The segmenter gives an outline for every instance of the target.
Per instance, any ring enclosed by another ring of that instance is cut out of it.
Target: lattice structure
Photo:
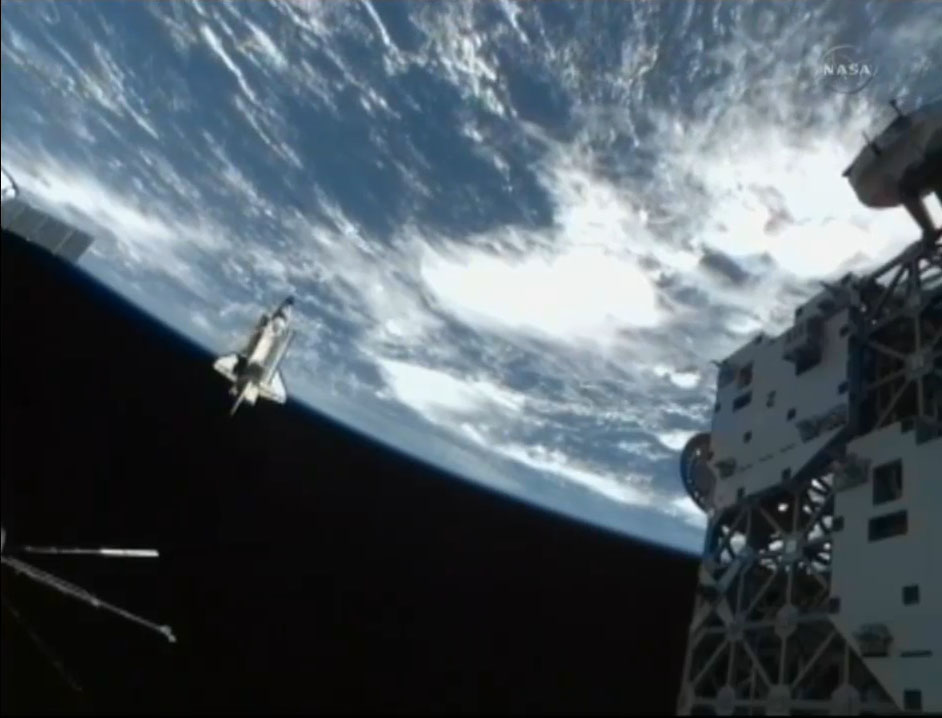
[[[852,714],[855,707],[877,713],[894,712],[897,708],[830,620],[830,583],[834,497],[833,474],[826,474],[728,509],[712,522],[700,576],[700,593],[691,630],[691,644],[685,664],[685,687],[679,705],[681,713],[730,715],[735,713],[779,715]]]
[[[910,248],[899,258],[872,274],[862,286],[860,294],[862,305],[856,317],[860,339],[860,379],[859,432],[864,433],[904,420],[917,423],[921,430],[938,431],[942,426],[942,369],[940,365],[942,349],[942,251],[937,242],[933,247],[920,243]]]
[[[692,438],[681,457],[681,474],[690,494],[710,516],[678,706],[680,714],[753,715],[872,714],[942,711],[942,615],[942,561],[932,556],[931,545],[942,546],[939,518],[942,500],[942,251],[936,238],[916,243],[895,259],[862,280],[849,275],[796,311],[796,326],[778,338],[759,337],[721,364],[713,431]]]

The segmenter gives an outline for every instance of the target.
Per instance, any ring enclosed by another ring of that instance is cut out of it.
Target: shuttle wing
[[[269,383],[260,385],[259,390],[260,396],[271,401],[282,404],[286,403],[287,394],[285,386],[282,378],[280,372],[276,371],[273,375]]]
[[[226,377],[229,381],[236,382],[235,370],[238,359],[238,354],[230,354],[219,358],[214,364],[214,369],[219,373]]]

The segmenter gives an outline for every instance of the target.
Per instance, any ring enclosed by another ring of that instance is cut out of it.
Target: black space
[[[147,546],[161,549],[160,561],[47,557],[28,559],[153,620],[171,624],[181,641],[173,646],[149,632],[3,571],[3,595],[57,653],[84,691],[72,692],[5,608],[2,621],[2,712],[440,712],[673,713],[695,584],[694,560],[572,522],[467,484],[385,449],[296,404],[261,404],[230,419],[225,381],[211,370],[212,358],[151,320],[79,271],[4,233],[2,251],[2,514],[9,544]]]

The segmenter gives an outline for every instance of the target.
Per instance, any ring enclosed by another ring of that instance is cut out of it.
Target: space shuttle
[[[259,397],[282,404],[286,403],[287,393],[279,366],[288,348],[294,333],[290,326],[291,312],[294,302],[293,297],[287,297],[271,315],[262,314],[243,350],[217,358],[213,368],[228,379],[232,384],[230,395],[236,397],[229,416],[234,415],[243,401],[253,406]]]

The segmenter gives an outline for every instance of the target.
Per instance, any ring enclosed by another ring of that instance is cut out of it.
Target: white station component
[[[793,326],[777,337],[760,335],[720,362],[711,430],[691,438],[681,455],[680,472],[684,487],[709,517],[678,705],[681,715],[778,715],[942,713],[942,567],[942,358],[942,249],[938,231],[915,212],[922,236],[896,258],[863,277],[848,275],[796,309]],[[847,171],[856,192],[870,207],[903,204],[938,191],[940,103],[898,119]]]

